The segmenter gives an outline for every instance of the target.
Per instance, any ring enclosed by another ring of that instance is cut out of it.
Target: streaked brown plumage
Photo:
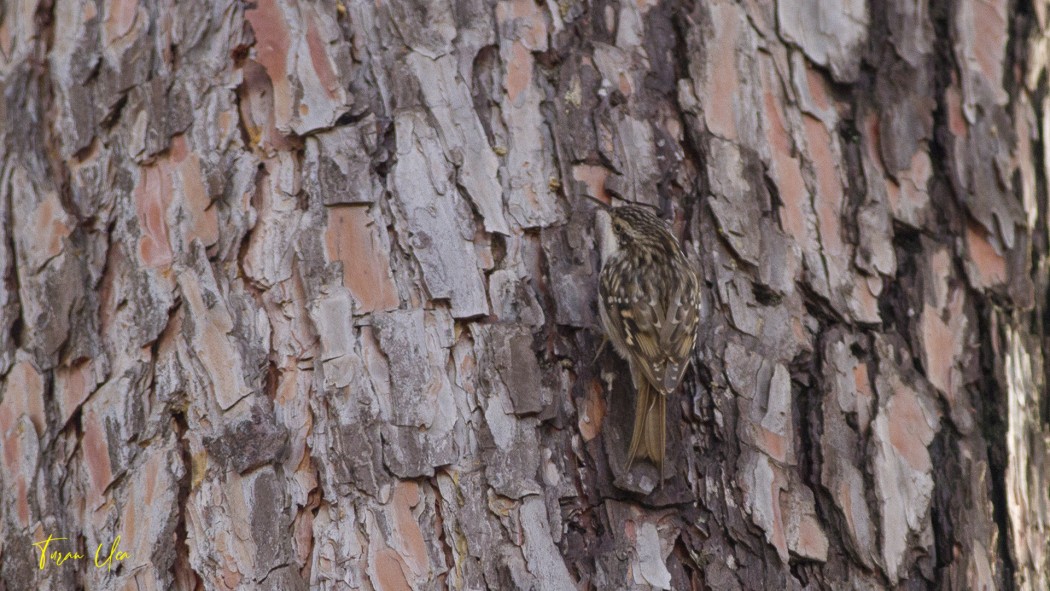
[[[634,426],[627,461],[628,471],[636,458],[649,458],[656,464],[662,481],[666,442],[666,398],[678,387],[688,365],[695,338],[699,312],[699,281],[667,224],[656,215],[655,211],[643,206],[625,205],[599,212],[599,226],[602,244],[602,267],[599,279],[600,313],[605,333],[619,355],[628,362],[633,382],[637,393]]]

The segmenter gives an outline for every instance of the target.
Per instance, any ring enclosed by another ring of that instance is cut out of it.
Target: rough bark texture
[[[7,0],[0,10],[0,589],[949,589],[1050,589],[1050,400],[1047,396],[1050,121],[1048,4],[1016,0],[610,0],[94,1]],[[651,465],[623,473],[632,406],[628,372],[609,350],[591,362],[601,341],[595,321],[597,258],[588,196],[654,203],[672,220],[705,282],[702,326],[693,369],[669,408],[669,461],[676,475],[657,490]],[[50,534],[89,558],[38,569],[36,543]],[[111,570],[94,568],[90,555],[119,534],[128,557]]]

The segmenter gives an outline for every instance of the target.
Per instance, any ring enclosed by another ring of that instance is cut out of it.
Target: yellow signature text
[[[64,537],[55,537],[51,533],[46,540],[31,544],[40,551],[39,564],[39,569],[43,570],[48,565],[49,561],[58,567],[69,560],[77,561],[82,560],[86,557],[76,552],[65,552],[52,548],[51,552],[47,551],[52,542],[57,542],[69,539]],[[102,554],[104,544],[99,543],[94,554],[94,564],[96,568],[105,568],[111,570],[115,561],[119,562],[128,558],[128,553],[119,549],[121,536],[117,535],[110,545],[108,554]]]

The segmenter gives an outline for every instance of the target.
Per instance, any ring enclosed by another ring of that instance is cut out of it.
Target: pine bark
[[[1050,3],[1003,0],[421,0],[93,1],[9,0],[0,11],[0,589],[1049,589],[1050,585],[1050,400],[1047,396],[1048,226]],[[668,217],[703,279],[702,322],[692,370],[668,406],[668,459],[674,475],[658,486],[652,465],[623,470],[634,409],[629,373],[611,350],[602,351],[595,306],[598,264],[589,197],[651,203]],[[37,541],[65,537],[51,548],[88,557],[40,568]],[[127,557],[106,569],[91,563],[118,536]]]

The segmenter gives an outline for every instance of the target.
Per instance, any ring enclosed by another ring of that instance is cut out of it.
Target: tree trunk
[[[9,0],[0,5],[0,388],[0,589],[1049,589],[1050,585],[1050,403],[1046,393],[1050,229],[1048,225],[1050,4],[1002,0],[570,0],[94,1]],[[655,204],[672,223],[704,281],[701,326],[692,369],[668,406],[668,477],[661,487],[649,462],[624,470],[634,404],[628,369],[602,341],[595,308],[598,262],[592,229],[594,206],[584,196]]]

